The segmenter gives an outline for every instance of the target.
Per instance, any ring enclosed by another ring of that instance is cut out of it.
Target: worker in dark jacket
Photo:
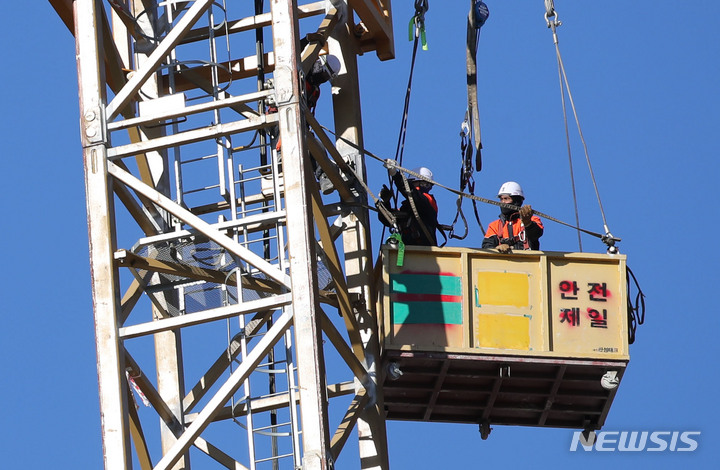
[[[341,63],[337,56],[327,54],[319,57],[314,63],[304,80],[305,88],[305,103],[310,111],[314,116],[320,94],[320,85],[336,78],[341,69]],[[321,191],[327,195],[334,191],[333,184],[314,158],[310,158],[313,171],[319,183]],[[282,147],[279,128],[276,124],[270,129],[271,145],[277,152],[281,152]],[[312,132],[308,125],[306,138],[315,140],[315,148],[327,154],[321,142]],[[278,113],[278,108],[273,97],[269,97],[265,100],[268,104],[266,114]],[[303,38],[301,44],[304,49],[308,42],[307,38]],[[268,89],[273,85],[267,84]]]
[[[521,250],[540,250],[539,238],[543,235],[544,228],[541,219],[534,215],[530,205],[523,205],[524,199],[524,192],[518,183],[511,181],[503,184],[498,193],[498,197],[501,203],[515,206],[514,208],[506,207],[501,207],[500,218],[490,223],[482,244],[482,248],[497,248],[500,253],[509,253],[512,249]]]
[[[393,166],[388,170],[393,182],[405,199],[401,204],[399,209],[391,210],[396,219],[398,228],[404,244],[409,245],[437,246],[438,210],[437,203],[434,197],[430,192],[433,184],[429,182],[411,175],[407,179],[409,191],[406,187],[403,178]],[[387,208],[393,193],[384,185],[379,197]],[[425,167],[420,167],[411,171],[431,180],[433,176],[431,171]],[[380,221],[387,226],[391,225],[381,213],[379,217]]]

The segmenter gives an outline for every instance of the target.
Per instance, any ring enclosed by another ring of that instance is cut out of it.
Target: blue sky
[[[720,219],[715,203],[718,174],[717,128],[720,123],[720,35],[717,31],[720,3],[708,0],[682,2],[639,0],[614,4],[557,0],[560,46],[609,225],[647,297],[647,318],[630,350],[631,361],[606,424],[607,431],[700,431],[697,452],[570,453],[570,430],[499,427],[483,442],[475,426],[388,422],[391,468],[474,468],[486,465],[603,468],[633,468],[647,465],[657,468],[712,468],[719,459],[717,391],[720,323],[714,294],[719,281],[717,241]],[[0,434],[3,468],[101,468],[102,456],[89,273],[82,158],[79,138],[74,39],[46,2],[9,2],[2,34],[4,72],[2,76],[2,190],[4,264],[0,367],[3,376],[0,396],[5,406]],[[569,223],[574,221],[555,55],[541,0],[518,0],[514,2],[488,2],[490,17],[483,29],[479,53],[479,97],[484,146],[484,170],[475,176],[477,195],[492,198],[503,181],[520,181],[533,208]],[[458,183],[460,123],[465,111],[464,54],[466,2],[434,2],[426,15],[429,50],[418,52],[404,159],[406,166],[428,165],[439,182],[453,187]],[[395,1],[396,61],[379,62],[372,53],[359,58],[366,148],[385,159],[394,157],[412,46],[407,40],[407,24],[413,13],[412,2]],[[572,137],[582,228],[602,232],[602,221],[578,140]],[[577,251],[576,232],[548,221],[542,248],[559,251]],[[450,223],[454,214],[454,196],[436,189],[443,223]],[[384,168],[372,160],[367,164],[371,188],[377,191],[384,181]],[[471,220],[470,236],[452,246],[479,246],[482,235]],[[498,215],[495,206],[479,206],[485,226]],[[602,244],[590,238],[583,238],[584,251],[604,252]],[[357,468],[350,456],[338,462],[339,468]],[[375,227],[373,245],[380,243],[380,227]]]

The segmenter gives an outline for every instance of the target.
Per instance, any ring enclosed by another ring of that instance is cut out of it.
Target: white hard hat
[[[430,180],[434,179],[433,178],[433,173],[428,168],[424,167],[417,167],[412,170],[413,172],[418,174]],[[417,180],[419,178],[417,178],[412,175],[411,174],[409,179],[413,180]]]
[[[498,192],[498,197],[502,196],[500,195],[519,196],[524,199],[524,194],[522,189],[520,185],[514,181],[510,181],[504,183],[500,188]]]
[[[341,69],[341,65],[340,61],[337,56],[330,54],[321,56],[318,60],[322,61],[323,64],[327,71],[329,75],[330,79],[334,79],[339,73]]]

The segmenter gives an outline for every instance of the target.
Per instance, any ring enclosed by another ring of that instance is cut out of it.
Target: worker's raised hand
[[[385,185],[383,185],[383,186],[379,193],[379,197],[383,202],[388,203],[391,201],[392,197],[392,191]]]
[[[532,223],[532,217],[533,211],[531,206],[529,205],[523,205],[519,210],[519,214],[524,225],[527,226],[531,223]]]
[[[502,253],[506,254],[511,252],[511,247],[507,244],[502,243],[504,244],[500,244],[497,246],[497,250],[501,253]]]
[[[397,172],[396,163],[394,160],[386,159],[384,162],[383,166],[388,169],[388,172],[391,177],[395,175]]]

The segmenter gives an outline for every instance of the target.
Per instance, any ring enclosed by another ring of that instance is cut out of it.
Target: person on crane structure
[[[310,111],[314,114],[315,110],[320,94],[320,85],[333,79],[337,76],[341,68],[341,63],[337,56],[330,54],[319,56],[305,78],[305,97],[306,103]]]
[[[314,63],[304,80],[304,93],[305,103],[313,116],[320,96],[320,85],[334,79],[340,71],[341,67],[340,61],[336,55],[327,54],[319,57]],[[331,194],[334,190],[332,183],[313,157],[311,160],[313,171],[319,183],[323,194]],[[274,126],[270,131],[271,145],[279,152],[281,152],[282,146],[278,127]],[[316,142],[318,148],[324,149],[323,145],[308,127],[306,136]],[[266,113],[269,114],[278,112],[277,106],[273,99],[271,99]],[[306,45],[308,40],[304,40]]]
[[[495,248],[502,253],[510,253],[512,249],[523,250],[540,250],[539,238],[543,235],[544,227],[540,218],[534,215],[530,205],[523,205],[525,197],[521,186],[512,180],[503,184],[498,193],[498,197],[501,203],[511,205],[515,207],[501,206],[501,213],[499,219],[490,223],[482,244],[482,248]]]
[[[308,74],[305,78],[305,100],[309,110],[314,115],[318,100],[320,96],[320,85],[333,79],[337,76],[341,68],[340,60],[334,55],[328,54],[320,57],[316,60]],[[311,160],[314,173],[319,183],[322,193],[328,195],[334,191],[334,186],[320,166],[313,157]],[[324,147],[318,138],[307,128],[307,136],[315,141],[318,147],[324,152]]]
[[[399,209],[391,210],[396,219],[398,228],[404,244],[408,245],[437,246],[438,212],[437,202],[430,192],[433,184],[427,181],[411,176],[407,178],[409,192],[405,186],[405,182],[402,177],[393,166],[388,169],[393,182],[405,199]],[[393,193],[385,184],[380,192],[381,203],[388,207]],[[426,167],[420,167],[411,171],[432,181],[433,173]],[[381,213],[379,219],[384,225],[391,227],[390,223]]]

